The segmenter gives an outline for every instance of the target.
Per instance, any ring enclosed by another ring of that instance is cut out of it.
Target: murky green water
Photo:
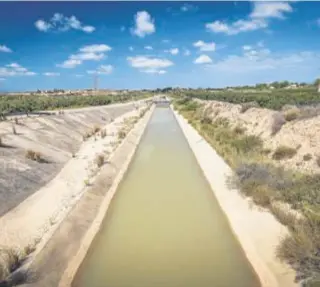
[[[233,286],[242,287],[261,286],[258,279],[231,230],[226,219],[201,171],[171,110],[167,108],[157,108],[150,121],[127,174],[119,188],[104,221],[102,228],[73,285],[79,287],[229,287]]]

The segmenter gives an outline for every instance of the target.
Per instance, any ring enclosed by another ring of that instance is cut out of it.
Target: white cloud
[[[179,54],[179,49],[177,48],[171,48],[173,49],[166,50],[163,52],[169,53],[173,55],[175,55]]]
[[[62,63],[61,64],[57,64],[57,67],[66,68],[75,68],[77,66],[82,64],[82,61],[81,60],[69,59],[67,60],[66,60]]]
[[[104,44],[95,44],[91,45],[85,46],[79,49],[81,51],[79,52],[89,53],[93,53],[106,52],[111,50],[113,49],[109,46]]]
[[[128,57],[127,60],[132,67],[135,68],[139,69],[140,71],[145,73],[162,74],[166,73],[166,71],[162,69],[169,67],[173,65],[173,64],[174,63],[167,59],[157,58],[152,58],[144,56],[138,56],[134,57]]]
[[[83,61],[89,60],[98,61],[102,60],[105,56],[103,53],[95,53],[89,52],[91,53],[84,53],[74,54],[69,57],[72,60],[78,60],[82,62]]]
[[[52,28],[51,24],[48,23],[41,19],[40,19],[36,21],[35,24],[36,28],[40,31],[46,32],[50,29]]]
[[[155,28],[154,21],[151,17],[149,13],[145,11],[139,11],[135,16],[135,26],[133,30],[133,34],[137,35],[139,37],[143,37],[149,34],[151,34],[155,32]]]
[[[201,51],[215,51],[216,49],[216,44],[214,42],[208,43],[204,43],[206,42],[200,40],[194,43],[193,44],[194,47],[198,47],[200,50]]]
[[[130,45],[128,49],[131,51],[133,51],[135,49],[131,46]]]
[[[186,3],[184,4],[180,7],[181,12],[182,11],[183,12],[194,11],[198,9],[196,6]]]
[[[285,2],[254,2],[254,8],[251,14],[250,13],[250,17],[255,18],[278,18],[283,19],[285,13],[289,13],[293,11],[293,10],[289,3]]]
[[[184,52],[184,55],[187,56],[191,55],[191,54],[190,50],[186,49]]]
[[[212,63],[212,59],[207,55],[203,54],[204,55],[201,55],[197,58],[195,59],[194,63],[197,64],[207,64]]]
[[[164,70],[151,69],[147,69],[145,70],[141,70],[141,72],[152,74],[161,74],[159,75],[164,74],[168,72]]]
[[[103,65],[99,66],[96,70],[88,70],[87,73],[90,74],[91,74],[108,75],[112,73],[113,69],[113,66],[111,65]]]
[[[95,29],[95,27],[87,25],[83,25],[75,16],[68,17],[63,15],[59,13],[55,13],[52,18],[47,21],[40,19],[35,22],[35,26],[38,30],[43,32],[54,31],[60,31],[62,32],[67,31],[71,29],[80,30],[86,33],[92,33]]]
[[[151,46],[145,46],[144,49],[149,50],[153,50],[153,47]]]
[[[4,77],[17,76],[32,76],[36,75],[36,73],[28,70],[28,69],[16,63],[12,63],[10,64],[9,64],[4,67],[0,67],[0,76]]]
[[[163,39],[162,42],[165,43],[169,43],[171,41],[168,39]]]
[[[210,31],[216,33],[224,33],[228,35],[235,35],[242,32],[254,31],[259,29],[263,29],[268,27],[268,19],[273,18],[284,19],[284,13],[288,13],[293,11],[293,10],[289,3],[283,2],[262,2],[258,1],[254,3],[253,10],[247,19],[240,19],[234,22],[230,23],[225,22],[217,20],[211,23],[208,23],[204,26]]]
[[[60,73],[52,72],[45,72],[47,73],[43,73],[43,75],[49,77],[53,77],[60,76]]]
[[[252,49],[252,46],[248,45],[245,45],[241,48],[243,48],[243,50],[247,51]]]
[[[281,70],[286,72],[291,71],[294,73],[297,69],[301,70],[302,69],[311,67],[315,66],[313,64],[318,61],[320,57],[319,53],[305,51],[305,52],[296,53],[288,54],[274,54],[269,50],[265,48],[259,49],[252,49],[248,51],[243,51],[243,55],[230,55],[224,59],[211,65],[214,70],[219,72],[236,73],[242,74],[251,72],[264,71],[277,71],[277,72]]]
[[[13,51],[11,49],[4,45],[0,45],[0,52],[12,53],[11,52]]]
[[[112,48],[107,45],[103,44],[93,44],[95,45],[91,45],[85,46],[79,49],[80,53],[70,55],[69,58],[62,63],[60,64],[55,65],[62,68],[74,68],[79,65],[80,65],[85,61],[99,61],[105,58],[106,56],[104,52],[112,50],[110,49]]]
[[[121,26],[120,31],[123,32],[126,30],[125,26]]]
[[[5,81],[7,79],[3,78],[0,78],[0,81]]]
[[[74,76],[78,78],[80,78],[84,76],[81,74],[75,74]]]
[[[211,23],[206,23],[206,28],[210,31],[217,33],[224,33],[228,35],[235,35],[242,32],[252,31],[260,29],[265,28],[268,26],[267,22],[263,19],[255,19],[243,20],[241,19],[237,21],[230,24],[228,24],[224,22],[219,21],[215,21]]]

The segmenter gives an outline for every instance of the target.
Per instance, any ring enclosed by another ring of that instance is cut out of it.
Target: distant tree
[[[314,81],[314,85],[318,87],[320,84],[320,78],[318,78]]]

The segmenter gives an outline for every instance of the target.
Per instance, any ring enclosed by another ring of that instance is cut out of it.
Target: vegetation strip
[[[180,98],[175,101],[175,107],[189,122],[228,163],[234,171],[234,177],[230,179],[230,183],[237,187],[244,194],[252,199],[254,203],[264,208],[268,208],[280,222],[286,225],[290,232],[290,236],[284,237],[277,249],[278,258],[290,264],[297,272],[296,281],[302,281],[307,286],[311,286],[312,282],[318,282],[320,274],[320,216],[319,212],[320,202],[320,174],[310,175],[302,174],[278,167],[265,155],[270,152],[264,149],[262,140],[256,136],[247,136],[241,126],[232,127],[226,118],[217,117],[214,122],[203,104],[196,103],[189,98]],[[285,147],[279,147],[273,154],[274,161],[284,157],[292,156],[293,151]]]

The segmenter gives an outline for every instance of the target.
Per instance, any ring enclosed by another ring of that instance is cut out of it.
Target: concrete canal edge
[[[226,216],[233,232],[240,244],[247,258],[258,276],[263,287],[285,287],[300,286],[294,282],[295,272],[288,266],[279,262],[275,255],[276,248],[279,243],[281,238],[287,234],[287,229],[276,220],[270,212],[255,207],[250,204],[249,200],[241,196],[240,192],[231,188],[228,183],[228,179],[232,172],[230,167],[226,163],[197,131],[180,115],[172,109],[174,114],[205,176],[219,204]]]
[[[125,152],[127,155],[125,160],[118,171],[117,175],[113,181],[111,186],[103,199],[96,216],[86,233],[81,242],[80,247],[78,251],[73,258],[70,259],[66,269],[61,278],[58,287],[67,287],[72,286],[73,281],[81,265],[84,260],[95,237],[99,231],[107,211],[120,183],[126,172],[134,155],[155,107],[156,106],[152,106],[150,110],[148,110],[146,114],[138,124],[132,129],[119,147],[117,148],[116,153],[121,153]]]

